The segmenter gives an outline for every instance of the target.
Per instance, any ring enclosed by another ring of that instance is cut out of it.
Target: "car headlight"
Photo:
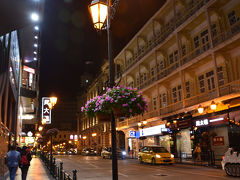
[[[157,158],[161,158],[161,156],[157,154],[156,157]]]
[[[124,151],[123,150],[122,155],[126,155],[126,151]]]
[[[171,154],[171,158],[174,158],[174,156],[175,155]]]
[[[89,153],[89,151],[86,151],[86,153]]]

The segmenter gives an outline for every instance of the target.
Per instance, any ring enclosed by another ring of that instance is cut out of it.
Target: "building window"
[[[178,85],[177,90],[177,94],[179,102],[180,101],[182,100],[182,89],[181,85]]]
[[[155,96],[153,99],[153,109],[156,110],[157,108],[157,98]]]
[[[218,67],[217,70],[218,80],[219,86],[224,85],[224,76],[223,67],[221,66],[222,67]]]
[[[216,24],[213,24],[211,25],[212,37],[216,37],[217,35],[217,28]]]
[[[154,67],[152,67],[151,70],[151,76],[154,76],[155,72],[154,71]]]
[[[176,103],[177,101],[177,88],[175,86],[172,90],[172,92],[173,102]]]
[[[182,45],[182,56],[185,56],[186,54],[186,46],[184,45]]]
[[[210,46],[209,43],[208,30],[206,30],[201,33],[201,37],[203,48],[204,51],[208,50]]]
[[[172,52],[169,56],[169,63],[172,64],[174,63],[173,53]]]
[[[228,17],[229,23],[231,26],[235,24],[237,21],[236,15],[234,9],[232,12],[228,14]]]
[[[200,93],[204,93],[205,91],[204,77],[204,75],[202,75],[198,77],[199,85]]]
[[[178,50],[175,50],[174,53],[174,57],[175,63],[178,59]]]
[[[208,89],[209,90],[211,90],[215,88],[214,75],[214,71],[213,70],[207,73],[206,74]]]
[[[166,93],[162,93],[164,94],[160,94],[159,98],[160,96],[160,108],[166,107],[167,105],[167,97]]]
[[[165,65],[164,60],[160,60],[160,70],[164,69],[165,67]]]
[[[182,99],[182,89],[181,85],[178,86],[173,88],[172,91],[173,102],[176,103],[177,101],[181,101]]]
[[[195,37],[194,38],[194,47],[197,48],[198,48],[200,44],[199,43],[199,37],[197,36]]]
[[[191,96],[190,87],[190,82],[188,80],[186,83],[185,81],[186,94],[186,98],[189,98]]]

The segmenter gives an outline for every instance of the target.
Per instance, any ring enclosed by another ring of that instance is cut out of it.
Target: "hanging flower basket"
[[[98,96],[88,101],[82,109],[82,112],[84,112],[90,117],[95,117],[98,113],[109,114],[113,111],[116,118],[118,118],[134,116],[144,113],[144,111],[147,111],[148,104],[144,98],[142,97],[142,93],[137,91],[137,89],[133,89],[130,87],[126,87],[118,86],[120,87],[107,88],[107,92],[101,96]]]
[[[111,120],[111,114],[103,113],[97,113],[96,115],[98,122],[110,122]]]

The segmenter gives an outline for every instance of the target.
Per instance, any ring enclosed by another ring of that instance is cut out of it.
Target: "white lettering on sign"
[[[217,119],[208,120],[211,122],[221,121],[225,119],[223,118],[215,118]]]
[[[159,134],[161,134],[163,128],[164,129],[165,128],[165,124],[161,124],[163,125],[160,125],[148,128],[142,129],[140,131],[140,136],[149,136]]]
[[[42,119],[46,120],[46,124],[51,124],[51,110],[48,105],[48,104],[50,101],[50,97],[43,97],[42,100]]]
[[[197,120],[196,122],[196,126],[202,126],[210,124],[209,123],[208,119],[203,119],[205,120]]]

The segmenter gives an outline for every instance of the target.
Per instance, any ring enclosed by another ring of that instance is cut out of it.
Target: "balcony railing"
[[[160,116],[162,116],[175,112],[184,108],[183,103],[185,104],[185,107],[189,107],[195,105],[208,101],[209,101],[218,97],[216,88],[212,90],[204,93],[202,93],[197,95],[183,100],[173,104],[171,104],[163,108],[158,109],[147,112],[146,112],[142,115],[135,116],[124,120],[125,121],[118,122],[117,126],[120,127],[135,125],[139,122],[148,119]],[[224,85],[223,85],[219,87],[219,91],[220,97],[237,93],[240,93],[240,80],[237,80]],[[148,108],[151,109],[153,108]]]
[[[200,0],[196,1],[192,1],[189,5],[187,9],[177,13],[177,16],[171,20],[163,28],[160,33],[157,34],[157,36],[150,40],[152,42],[150,43],[147,42],[145,46],[138,52],[133,56],[129,63],[126,64],[124,71],[126,71],[129,69],[144,56],[150,51],[165,40],[173,31],[190,17],[195,13],[202,7],[210,1],[211,0]]]

